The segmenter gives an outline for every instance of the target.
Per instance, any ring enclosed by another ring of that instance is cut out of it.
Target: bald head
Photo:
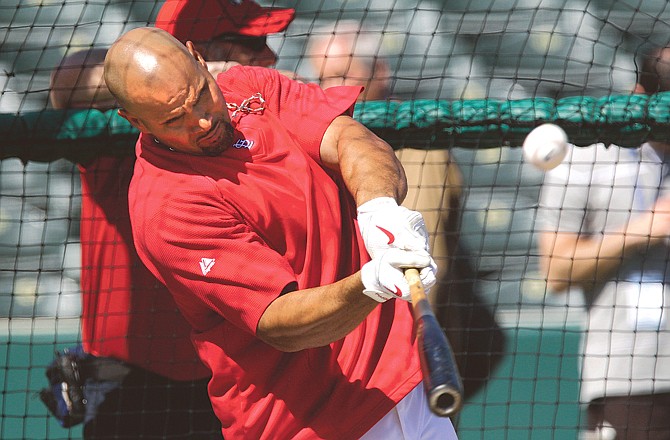
[[[103,65],[107,49],[93,48],[92,49],[76,51],[65,56],[51,75],[50,92],[49,98],[53,107],[57,109],[72,108],[93,108],[104,110],[116,107],[116,102],[106,86],[103,77]]]
[[[189,42],[187,47],[165,31],[157,28],[138,28],[128,32],[118,39],[108,51],[104,65],[104,77],[109,88],[120,104],[119,114],[146,135],[152,136],[157,143],[176,151],[192,154],[218,155],[232,144],[233,132],[225,99],[219,86],[208,70],[205,62]]]
[[[175,87],[184,87],[193,76],[199,74],[198,62],[193,54],[180,42],[168,33],[160,29],[144,27],[132,30],[120,37],[110,48],[104,62],[104,78],[108,87],[123,108],[132,113],[140,113],[143,108],[156,104],[156,93],[167,92]]]

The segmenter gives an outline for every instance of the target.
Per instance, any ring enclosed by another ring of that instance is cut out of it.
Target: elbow
[[[321,343],[314,338],[306,336],[309,334],[306,330],[295,332],[277,329],[263,328],[259,326],[256,336],[266,344],[279,351],[289,353],[296,352],[311,348],[324,345],[328,345],[328,343]]]
[[[289,353],[297,352],[311,347],[305,346],[298,341],[293,338],[273,338],[265,336],[260,338],[263,342],[275,349],[282,352]]]
[[[545,280],[548,293],[559,294],[566,292],[570,286],[570,280],[563,274],[558,271],[554,262],[553,264],[551,259],[546,257],[541,259],[540,264],[540,270]]]

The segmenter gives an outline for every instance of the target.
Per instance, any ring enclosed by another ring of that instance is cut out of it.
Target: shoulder
[[[137,158],[130,190],[131,194],[145,205],[155,206],[156,209],[165,208],[181,203],[192,203],[197,200],[219,197],[217,186],[211,177],[200,171],[197,163],[193,164],[194,158],[175,152],[166,152],[162,154],[156,154],[151,150],[157,147],[143,148]]]

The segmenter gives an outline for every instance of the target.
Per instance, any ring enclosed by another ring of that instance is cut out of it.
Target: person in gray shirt
[[[583,340],[580,401],[587,405],[588,429],[600,438],[633,439],[670,439],[670,326],[668,312],[670,305],[670,241],[670,193],[663,187],[670,185],[670,144],[649,141],[638,148],[625,148],[614,145],[597,144],[586,147],[572,147],[563,163],[546,174],[541,193],[539,216],[539,245],[542,267],[550,290],[557,293],[578,289],[583,292],[589,307],[587,325]],[[634,92],[651,94],[670,89],[670,48],[662,48],[646,53]]]

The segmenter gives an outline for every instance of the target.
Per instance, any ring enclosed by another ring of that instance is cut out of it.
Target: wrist
[[[393,297],[380,289],[377,273],[376,264],[374,261],[370,261],[363,265],[360,272],[361,276],[361,281],[363,285],[363,293],[377,302],[382,303],[387,301]]]
[[[363,292],[364,294],[379,303],[383,303],[387,301],[392,298],[392,296],[381,292],[376,290],[372,290],[364,289]]]
[[[388,208],[393,208],[399,205],[393,197],[377,197],[363,203],[357,209],[358,214],[368,213],[376,211],[381,209]]]

